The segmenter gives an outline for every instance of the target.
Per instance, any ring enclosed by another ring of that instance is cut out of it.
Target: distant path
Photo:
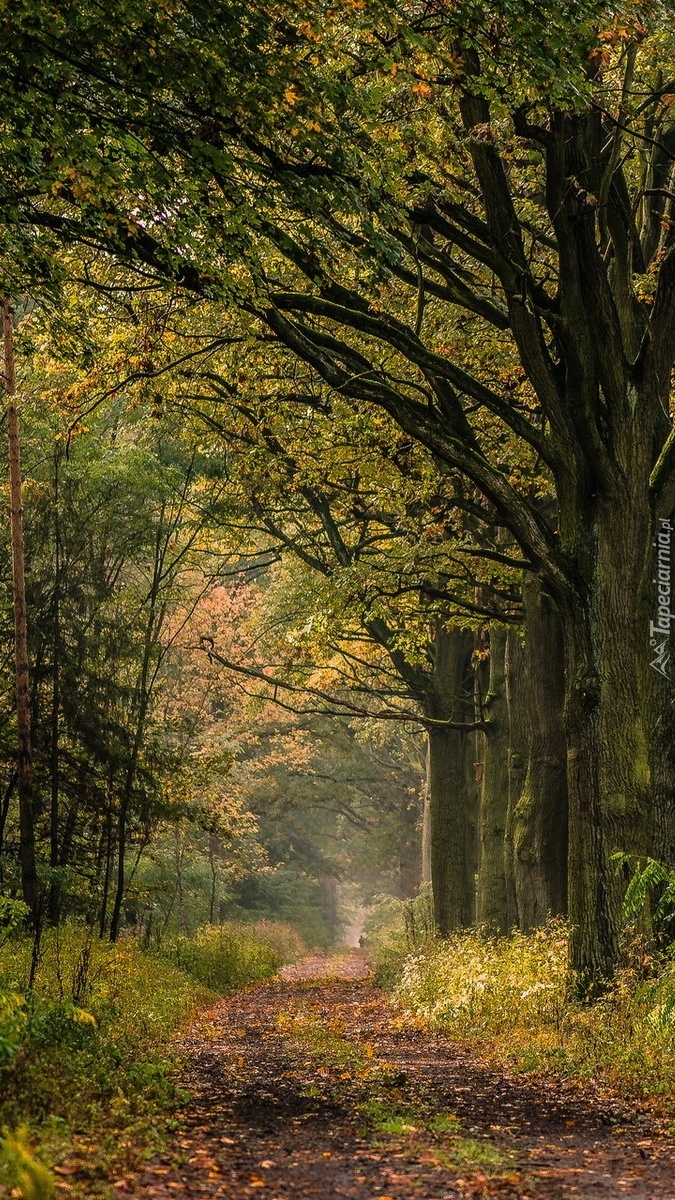
[[[297,963],[283,967],[279,973],[284,981],[319,980],[337,979],[348,980],[365,979],[369,977],[370,968],[366,952],[359,950],[353,950],[342,955],[337,955],[326,952],[311,956]]]
[[[171,1154],[151,1164],[141,1176],[115,1185],[115,1195],[159,1199],[213,1197],[229,1200],[258,1196],[265,1200],[437,1200],[464,1197],[536,1200],[631,1197],[635,1200],[675,1200],[675,1152],[672,1146],[650,1137],[650,1129],[580,1090],[500,1073],[460,1050],[449,1040],[406,1025],[390,1009],[384,996],[368,982],[363,954],[357,952],[337,960],[323,954],[283,971],[283,977],[254,987],[225,1000],[199,1019],[182,1045],[186,1063],[184,1083],[193,1095]]]

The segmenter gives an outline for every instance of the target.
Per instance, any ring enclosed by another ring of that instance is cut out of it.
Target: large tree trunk
[[[430,787],[430,757],[429,742],[427,738],[425,778],[423,790],[422,837],[422,884],[431,884],[431,846]]]
[[[524,583],[526,680],[528,739],[527,772],[522,791],[513,811],[513,846],[518,919],[521,929],[528,930],[542,924],[549,916],[566,913],[567,904],[567,844],[568,840],[567,751],[563,717],[564,695],[564,658],[562,634],[557,610],[536,579],[528,578]]]
[[[653,687],[651,708],[653,713],[651,750],[654,805],[654,824],[652,850],[653,857],[671,868],[675,867],[675,690],[674,681],[670,679],[659,679],[652,682]]]
[[[23,899],[30,910],[33,921],[36,925],[39,918],[39,904],[36,862],[31,759],[31,724],[29,682],[27,619],[25,579],[22,494],[18,413],[14,402],[15,382],[12,310],[6,302],[3,308],[4,361],[4,385],[8,400],[6,411],[10,483],[10,507],[16,696],[18,743],[17,766],[17,786],[19,802],[20,844],[20,861]]]
[[[652,527],[641,492],[626,485],[623,493],[597,501],[594,566],[586,595],[561,609],[565,646],[566,676],[565,718],[567,731],[570,832],[569,877],[569,912],[572,929],[570,957],[580,993],[590,994],[601,989],[612,976],[618,960],[622,901],[625,885],[611,859],[617,850],[643,856],[650,848],[652,833],[649,722],[649,625],[652,600]]]
[[[471,864],[468,860],[470,803],[466,774],[466,731],[458,726],[472,722],[471,658],[473,646],[472,635],[462,630],[438,626],[433,647],[433,678],[426,697],[426,715],[435,723],[428,726],[429,750],[429,828],[430,860],[435,922],[441,934],[446,935],[456,928],[468,926],[472,921],[473,899],[473,878]]]
[[[519,631],[512,628],[507,631],[505,670],[509,728],[508,770],[508,806],[505,839],[505,869],[508,924],[510,928],[519,924],[517,900],[515,856],[514,847],[516,808],[524,789],[529,751],[529,735],[525,654],[523,641]]]
[[[509,732],[505,672],[506,631],[496,626],[490,633],[490,667],[488,693],[484,701],[488,722],[485,738],[480,806],[480,837],[477,912],[478,921],[501,933],[506,932],[508,924],[505,858],[505,843],[509,790],[508,762]]]
[[[649,676],[651,721],[652,791],[654,799],[654,824],[652,850],[653,857],[671,867],[675,867],[675,681],[669,662],[663,663],[660,649],[666,644],[666,652],[672,659],[672,649],[670,645],[670,621],[667,617],[664,623],[668,630],[666,635],[656,629],[650,632],[650,667]],[[672,558],[673,536],[667,546],[661,547],[657,545],[654,549],[654,578],[673,583]],[[675,523],[672,512],[669,518],[671,526]]]
[[[480,802],[480,785],[477,779],[477,762],[478,756],[476,748],[477,742],[482,736],[481,731],[474,731],[465,740],[465,774],[468,799],[467,810],[468,815],[466,832],[467,836],[467,862],[471,894],[471,924],[476,922],[476,894],[479,860],[479,824]]]

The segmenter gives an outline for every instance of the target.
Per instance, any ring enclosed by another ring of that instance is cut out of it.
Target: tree
[[[470,733],[483,726],[482,704],[474,701],[471,622],[491,615],[514,621],[519,605],[509,578],[510,560],[489,547],[475,546],[461,510],[461,488],[452,493],[429,459],[380,418],[356,420],[327,396],[310,406],[311,438],[309,445],[303,409],[276,405],[256,395],[257,377],[234,394],[222,385],[222,367],[201,373],[193,381],[204,389],[189,396],[191,415],[196,415],[230,447],[229,476],[236,520],[272,540],[268,553],[294,556],[305,569],[299,588],[315,598],[315,604],[294,592],[279,619],[289,640],[296,607],[301,608],[301,623],[321,634],[323,655],[328,644],[342,658],[350,694],[363,696],[375,716],[372,696],[378,696],[380,717],[397,715],[382,706],[381,697],[400,706],[408,696],[428,733],[431,874],[437,923],[443,933],[471,923],[475,908],[474,790],[466,777]],[[292,639],[298,661],[287,662],[280,680],[299,679],[303,641],[316,644],[312,637]],[[476,602],[476,571],[482,575],[482,603]],[[281,653],[270,676],[279,687]],[[368,678],[369,662],[379,661],[378,676]],[[385,651],[385,663],[372,657],[374,646]],[[304,582],[307,571],[315,576],[310,585]],[[233,667],[231,653],[220,660]]]
[[[35,855],[35,830],[31,760],[31,727],[24,544],[22,490],[18,412],[15,400],[14,321],[11,305],[5,301],[2,312],[4,351],[4,368],[3,383],[7,398],[6,415],[9,456],[11,545],[12,551],[12,588],[14,623],[14,648],[17,727],[17,762],[16,775],[19,804],[21,877],[23,897],[36,927],[40,918],[40,905]]]
[[[69,106],[66,155],[54,201],[36,203],[26,191],[10,198],[26,223],[55,237],[88,237],[104,250],[202,294],[227,296],[268,331],[294,356],[355,405],[380,407],[484,497],[487,520],[507,527],[558,608],[565,646],[572,960],[582,992],[603,985],[617,961],[622,885],[610,858],[615,849],[644,854],[650,843],[650,622],[653,618],[652,543],[659,519],[667,522],[675,493],[674,450],[669,407],[675,319],[675,270],[669,178],[673,139],[666,66],[672,43],[672,15],[658,3],[641,22],[612,5],[577,3],[562,10],[469,3],[441,9],[404,2],[359,9],[264,14],[231,8],[232,21],[221,38],[212,16],[186,4],[180,15],[209,47],[209,72],[203,73],[203,47],[192,63],[153,9],[134,10],[133,29],[96,29],[88,7],[77,13],[82,52],[74,63],[68,49],[72,28],[50,22],[40,38],[41,78],[89,81],[84,108]],[[489,436],[495,425],[517,440],[555,490],[554,518],[504,469]],[[94,187],[90,166],[72,168],[73,148],[124,139],[130,121],[139,150],[124,156],[123,180]],[[34,17],[22,9],[12,24],[14,55],[5,76],[25,64]],[[145,72],[129,43],[143,22],[157,34],[159,53]],[[182,165],[170,204],[159,177],[169,159]],[[264,101],[250,78],[250,57],[261,53]],[[105,223],[101,193],[114,192]],[[229,54],[238,35],[244,52]],[[143,220],[134,217],[142,190]]]

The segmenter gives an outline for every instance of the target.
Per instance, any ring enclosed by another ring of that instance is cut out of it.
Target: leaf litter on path
[[[634,1200],[675,1200],[675,1147],[665,1139],[651,1136],[642,1119],[597,1099],[593,1092],[497,1070],[444,1037],[403,1022],[368,978],[364,956],[357,952],[337,958],[322,954],[283,971],[283,976],[229,997],[199,1018],[182,1041],[184,1084],[192,1098],[180,1117],[180,1130],[170,1151],[133,1177],[117,1181],[113,1194],[167,1200],[262,1198],[266,1200],[444,1200],[495,1197],[502,1200],[561,1200],[628,1197]]]

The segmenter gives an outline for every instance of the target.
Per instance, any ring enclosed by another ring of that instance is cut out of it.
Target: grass
[[[456,1115],[435,1110],[418,1096],[411,1096],[406,1087],[406,1076],[397,1065],[377,1059],[370,1044],[348,1036],[343,1022],[337,1017],[327,1022],[313,1014],[299,1011],[293,1017],[283,1013],[277,1020],[277,1028],[302,1057],[320,1065],[320,1075],[332,1077],[323,1079],[323,1086],[308,1084],[303,1091],[311,1099],[325,1098],[326,1089],[333,1089],[342,1100],[348,1099],[364,1133],[375,1146],[385,1149],[395,1144],[409,1162],[421,1157],[449,1169],[478,1169],[491,1174],[502,1172],[511,1166],[511,1155],[487,1139],[476,1139],[465,1136],[459,1119]]]
[[[481,931],[465,931],[441,942],[430,938],[413,951],[389,939],[382,954],[385,978],[397,1003],[430,1027],[446,1031],[463,1044],[517,1069],[583,1080],[593,1080],[633,1099],[656,1103],[675,1120],[675,963],[668,958],[657,963],[634,944],[626,954],[626,963],[608,994],[595,1004],[582,1007],[569,999],[567,956],[567,927],[558,920],[528,935],[517,933],[505,938],[494,938]]]
[[[375,1141],[387,1143],[393,1141],[405,1143],[408,1154],[414,1156],[416,1148],[431,1147],[437,1164],[452,1169],[459,1169],[467,1167],[502,1171],[511,1165],[511,1155],[487,1139],[477,1139],[464,1136],[461,1123],[455,1115],[433,1111],[419,1102],[414,1104],[397,1103],[376,1096],[359,1104],[359,1112]]]
[[[88,1177],[80,1194],[74,1184],[70,1194],[90,1197],[111,1195],[107,1181],[162,1145],[182,1096],[177,1086],[178,1060],[172,1039],[197,1008],[217,999],[217,995],[274,973],[285,957],[300,954],[304,948],[292,930],[267,921],[260,926],[214,927],[199,931],[194,939],[178,938],[160,954],[143,951],[132,937],[113,945],[90,938],[81,928],[69,927],[46,934],[32,990],[28,989],[32,947],[26,937],[14,937],[0,948],[0,1130],[24,1129],[18,1140],[10,1138],[0,1156],[0,1197],[18,1178],[17,1163],[26,1158],[30,1139],[39,1141],[39,1157],[51,1165],[73,1153],[82,1160]]]

